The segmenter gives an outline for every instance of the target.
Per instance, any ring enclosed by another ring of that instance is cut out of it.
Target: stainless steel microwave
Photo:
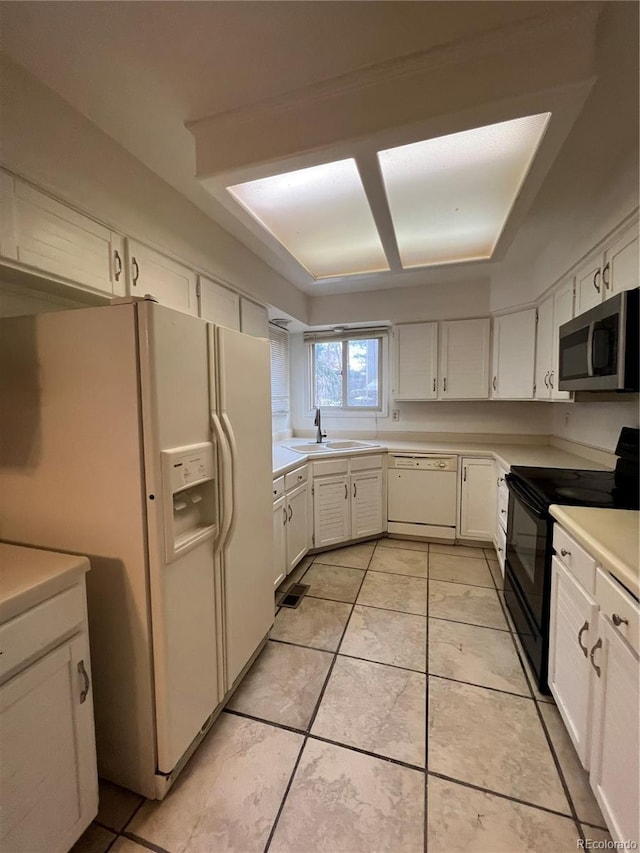
[[[618,294],[561,326],[559,330],[559,389],[569,391],[639,391],[639,347],[638,343],[640,327],[639,288]]]

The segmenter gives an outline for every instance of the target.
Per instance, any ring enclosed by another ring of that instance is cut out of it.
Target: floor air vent
[[[310,587],[311,586],[299,583],[295,583],[288,590],[280,602],[280,606],[292,608],[296,608]]]

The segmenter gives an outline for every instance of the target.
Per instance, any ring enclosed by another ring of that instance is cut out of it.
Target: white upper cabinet
[[[558,391],[559,327],[573,318],[574,286],[574,279],[570,277],[559,284],[554,291],[539,304],[536,339],[535,382],[535,398],[543,400],[565,400],[571,397],[570,392]]]
[[[199,316],[209,322],[239,331],[240,327],[240,303],[239,296],[234,292],[203,276],[199,276],[198,283],[199,309]]]
[[[394,388],[393,399],[398,400],[422,400],[435,399],[437,395],[437,322],[399,325],[394,328]]]
[[[493,348],[493,373],[491,385],[491,395],[493,399],[532,399],[534,395],[534,383],[536,328],[536,309],[528,309],[521,311],[496,317],[494,321]]]
[[[439,369],[440,399],[487,399],[489,395],[489,371],[490,319],[480,319],[449,321],[440,324]]]
[[[123,242],[120,236],[99,223],[58,202],[47,195],[2,173],[2,209],[0,229],[0,247],[3,255],[44,273],[64,279],[82,288],[109,296],[125,294],[125,280]]]
[[[153,297],[162,305],[196,316],[198,312],[197,299],[196,274],[190,269],[157,251],[134,240],[127,239],[127,273],[128,295],[143,297],[149,295]]]
[[[264,338],[269,338],[268,314],[265,308],[245,298],[240,298],[240,315],[241,321],[240,328],[243,333],[257,337]]]
[[[575,314],[579,315],[619,292],[637,287],[639,283],[639,249],[638,224],[635,222],[614,235],[601,249],[592,253],[578,269],[576,273],[576,295]]]

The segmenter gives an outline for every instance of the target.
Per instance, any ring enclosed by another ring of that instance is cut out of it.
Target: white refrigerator
[[[162,798],[264,642],[273,623],[270,382],[269,343],[163,307],[150,300],[135,300],[107,306],[0,320],[0,540],[88,555],[92,564],[87,579],[99,775],[151,798]]]

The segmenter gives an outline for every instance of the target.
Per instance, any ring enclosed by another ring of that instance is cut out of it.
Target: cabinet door
[[[162,305],[196,316],[198,312],[197,299],[196,274],[185,266],[144,245],[132,240],[127,240],[128,270],[128,293],[132,296],[152,296]]]
[[[351,475],[351,537],[355,538],[378,534],[383,531],[382,471],[373,471]]]
[[[440,399],[489,399],[489,363],[490,319],[486,319],[464,320],[440,323],[440,363],[439,367],[440,387]]]
[[[90,677],[89,653],[87,635],[82,633],[57,648],[0,687],[0,775],[2,795],[0,810],[0,849],[8,851],[46,851],[66,853],[97,813],[98,798],[93,711],[90,687],[82,699],[86,682],[82,670]]]
[[[558,368],[559,358],[559,332],[560,326],[572,319],[574,315],[573,307],[574,303],[574,291],[573,278],[570,278],[559,286],[554,293],[554,319],[552,349],[553,357],[551,373],[549,377],[549,383],[551,387],[551,399],[556,400],[570,399],[572,393],[565,391],[559,391],[557,388],[559,372]]]
[[[199,316],[207,321],[239,331],[240,323],[239,296],[232,291],[200,275],[198,283],[199,299]]]
[[[241,297],[240,304],[241,332],[256,337],[269,338],[268,314],[265,308]]]
[[[287,567],[287,557],[286,534],[287,512],[285,495],[273,502],[273,536],[274,540],[273,561],[273,567],[274,589],[276,589],[285,578]]]
[[[121,238],[100,224],[19,181],[14,182],[14,210],[16,258],[19,262],[75,283],[85,288],[108,296],[124,294],[124,264]]]
[[[14,207],[14,182],[13,177],[0,169],[0,256],[6,258],[17,259],[17,250],[15,236]]]
[[[306,482],[287,494],[286,498],[287,506],[287,524],[286,528],[287,550],[287,574],[291,571],[307,552],[309,547],[309,518],[308,509],[309,505],[308,496],[308,483]]]
[[[538,313],[536,339],[535,399],[549,400],[551,396],[551,388],[549,380],[553,355],[553,341],[554,327],[553,323],[554,303],[554,297],[550,294],[538,307]]]
[[[346,541],[351,537],[349,487],[349,476],[343,476],[330,477],[314,479],[314,545],[317,548]]]
[[[482,459],[462,458],[459,538],[492,541],[495,533],[496,511],[496,479],[494,462],[490,459]]]
[[[590,783],[614,841],[634,841],[639,844],[640,806],[640,710],[640,669],[638,657],[618,633],[609,619],[600,615],[598,629],[600,647],[593,650],[594,664],[600,668],[600,675],[594,679],[595,691],[594,724],[590,768]]]
[[[608,298],[612,295],[638,286],[639,254],[639,249],[638,224],[625,231],[605,252],[605,264],[603,268],[604,298]]]
[[[597,639],[597,604],[555,556],[552,561],[552,572],[548,683],[577,753],[584,767],[588,770],[591,727],[591,678],[592,670],[587,653]]]
[[[576,271],[576,283],[575,310],[576,316],[594,307],[602,301],[604,288],[602,277],[602,257],[600,253],[590,258]]]
[[[494,370],[492,380],[492,398],[497,399],[532,399],[534,395],[536,316],[535,308],[496,317],[494,323],[493,348],[493,358]]]
[[[395,384],[393,398],[397,400],[420,400],[435,399],[437,395],[437,322],[400,325],[394,328],[394,365]]]

